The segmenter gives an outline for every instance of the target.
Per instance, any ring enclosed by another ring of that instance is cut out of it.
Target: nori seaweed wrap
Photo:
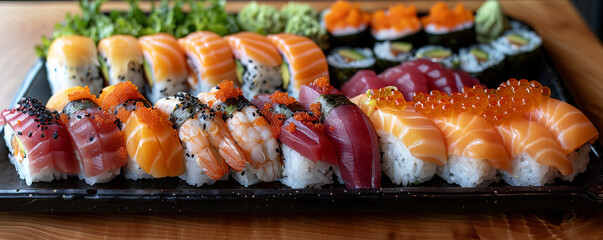
[[[349,80],[357,71],[365,69],[370,69],[374,67],[376,61],[370,48],[358,48],[340,47],[331,51],[327,57],[327,61],[329,66],[329,72],[331,85],[339,87]]]
[[[489,88],[496,88],[501,82],[505,80],[502,75],[504,68],[505,55],[501,52],[496,50],[491,46],[486,44],[477,44],[466,48],[461,48],[459,52],[459,57],[460,69],[468,73],[472,76],[479,79],[482,83],[486,84]]]
[[[496,40],[492,42],[492,44],[496,50],[506,54],[506,69],[513,69],[513,77],[518,78],[531,78],[533,73],[534,66],[537,62],[537,58],[539,57],[542,43],[542,38],[533,31],[518,29],[513,29],[508,31]]]
[[[321,25],[328,31],[331,46],[343,46],[366,47],[371,46],[369,26],[371,18],[370,14],[366,13],[360,9],[358,5],[343,1],[337,1],[328,9],[322,12],[321,17]]]
[[[413,44],[406,42],[395,42],[385,41],[376,43],[373,49],[376,59],[376,72],[380,72],[386,69],[400,64],[413,58]]]
[[[438,2],[429,10],[429,15],[421,18],[426,34],[427,43],[431,45],[440,45],[452,49],[456,51],[462,47],[469,46],[476,42],[476,35],[474,25],[473,13],[470,11],[465,9],[462,4],[457,4],[454,9],[450,9],[447,5],[442,2]]]

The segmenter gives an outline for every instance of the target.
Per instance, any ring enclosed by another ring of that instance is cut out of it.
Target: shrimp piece
[[[179,128],[178,135],[184,148],[185,158],[187,162],[192,161],[196,162],[197,164],[207,176],[214,180],[218,180],[228,172],[228,166],[225,161],[223,161],[218,152],[211,144],[209,138],[209,134],[202,130],[202,124],[198,121],[190,121],[188,120]]]

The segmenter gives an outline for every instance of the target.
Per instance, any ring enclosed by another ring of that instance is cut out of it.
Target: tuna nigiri
[[[361,109],[350,101],[347,97],[330,85],[328,79],[324,78],[317,78],[311,85],[306,85],[301,88],[299,101],[307,110],[311,110],[311,105],[315,103],[319,103],[321,114],[324,118],[324,124],[327,134],[335,145],[339,153],[338,165],[341,177],[348,188],[380,188],[380,174],[381,176],[379,145],[378,137],[374,128],[369,118],[363,113]]]
[[[97,93],[103,88],[103,80],[99,72],[99,64],[96,46],[93,40],[87,37],[74,35],[57,38],[51,43],[48,51],[48,55],[46,61],[46,66],[49,84],[53,94],[68,88],[76,86],[88,86],[92,92]]]
[[[250,99],[259,94],[270,94],[275,91],[283,88],[283,79],[280,66],[283,61],[281,56],[272,42],[267,38],[257,33],[245,32],[234,34],[225,37],[229,44],[235,56],[237,68],[237,75],[244,97]]]
[[[157,110],[152,108],[145,98],[141,95],[133,84],[128,81],[104,88],[102,93],[99,97],[98,101],[103,110],[116,114],[121,123],[121,128],[125,136],[124,140],[128,155],[128,161],[124,168],[124,175],[127,179],[156,178],[171,176],[178,176],[184,173],[184,167],[183,150],[179,140],[177,131],[173,128],[167,117]]]
[[[0,117],[0,124],[4,125],[4,138],[10,152],[9,156],[11,163],[15,166],[20,178],[25,180],[27,185],[31,185],[34,182],[49,182],[55,179],[67,178],[68,175],[75,174],[79,172],[78,162],[73,153],[73,148],[66,129],[57,122],[59,118],[58,112],[49,110],[38,100],[31,98],[24,98],[18,102],[17,106],[11,110],[8,109],[1,112]]]
[[[370,90],[365,94],[360,95],[352,99],[371,120],[379,136],[382,155],[381,162],[381,167],[384,173],[396,184],[405,186],[428,181],[435,175],[437,166],[443,166],[447,161],[448,157],[444,137],[440,131],[429,118],[415,111],[413,106],[407,106],[402,94],[392,87]]]
[[[272,35],[267,36],[277,48],[279,52],[283,57],[283,62],[281,66],[283,81],[283,87],[291,97],[298,98],[301,86],[309,84],[315,79],[319,77],[329,77],[328,65],[324,54],[317,44],[308,38],[294,34],[284,33]]]
[[[173,36],[165,33],[157,33],[159,34],[150,35],[139,38],[139,43],[141,47],[144,58],[144,69],[147,80],[149,84],[146,93],[147,98],[153,103],[163,97],[170,96],[179,92],[184,92],[188,90],[187,78],[188,74],[184,51]]]
[[[143,90],[145,86],[145,81],[143,73],[143,56],[142,51],[137,39],[133,36],[127,35],[115,35],[110,37],[102,39],[98,44],[98,48],[101,70],[108,85],[114,85],[120,82],[130,81],[141,90]],[[96,94],[99,92],[94,92],[92,93]]]
[[[127,163],[127,154],[124,142],[124,136],[116,124],[117,120],[114,116],[102,110],[95,102],[96,97],[90,93],[87,85],[85,88],[79,87],[74,87],[66,89],[52,96],[47,103],[47,107],[61,112],[61,124],[65,126],[73,144],[80,169],[79,177],[91,185],[108,182],[120,173],[120,168]]]
[[[549,133],[547,129],[538,123],[519,118],[507,121],[496,126],[497,131],[502,138],[504,144],[511,158],[511,164],[513,168],[512,173],[501,171],[504,181],[513,186],[541,186],[547,183],[552,183],[558,174],[558,171],[565,175],[572,174],[572,166],[567,157],[563,152],[553,136]]]
[[[171,97],[161,99],[156,103],[155,107],[169,118],[173,125],[178,131],[178,135],[181,141],[184,151],[184,156],[186,163],[186,167],[185,174],[179,176],[192,185],[199,186],[206,184],[212,184],[216,181],[221,179],[229,170],[229,165],[236,171],[240,172],[249,161],[247,157],[233,139],[227,129],[226,124],[215,112],[206,105],[201,102],[195,97],[186,93],[179,93]]]
[[[190,70],[189,74],[188,82],[191,87],[192,93],[196,94],[200,92],[208,92],[211,88],[216,86],[224,80],[237,81],[236,69],[233,54],[227,41],[215,33],[206,31],[200,31],[192,33],[185,37],[178,40],[183,49],[186,53],[187,62]]]
[[[250,160],[251,164],[246,165],[242,172],[231,172],[231,176],[240,183],[246,187],[261,181],[269,182],[273,181],[281,176],[282,166],[281,150],[276,139],[271,135],[270,125],[260,113],[257,108],[250,103],[247,99],[243,97],[241,89],[235,87],[233,82],[229,81],[224,81],[214,88],[208,93],[200,93],[197,97],[204,103],[221,114],[232,136]]]
[[[338,156],[335,146],[329,139],[325,133],[323,124],[319,122],[320,114],[316,105],[314,112],[307,112],[303,108],[294,98],[289,96],[286,93],[276,92],[271,95],[260,95],[251,100],[251,103],[258,107],[271,125],[272,135],[280,141],[284,162],[283,176],[280,180],[282,183],[293,188],[320,187],[323,185],[333,183],[332,174],[336,167]]]

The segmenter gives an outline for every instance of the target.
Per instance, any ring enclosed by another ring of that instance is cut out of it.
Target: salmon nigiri
[[[496,126],[496,128],[504,143],[508,153],[510,154],[513,171],[511,174],[502,170],[503,178],[508,184],[515,186],[541,186],[548,183],[552,183],[559,172],[564,175],[572,174],[573,168],[570,162],[550,132],[543,126],[536,122],[520,118],[507,121]]]
[[[268,37],[277,48],[282,56],[284,61],[281,67],[283,79],[283,87],[289,95],[297,99],[299,95],[299,91],[302,85],[308,85],[315,79],[319,77],[329,77],[328,65],[324,54],[317,44],[308,38],[290,33],[279,33],[281,34],[269,35]]]
[[[178,137],[177,131],[173,128],[167,117],[157,110],[151,107],[144,97],[140,94],[135,86],[128,81],[104,88],[98,100],[98,101],[103,110],[116,114],[118,119],[122,122],[121,127],[125,136],[125,143],[128,155],[128,161],[124,169],[126,178],[135,180],[142,178],[157,178],[171,176],[178,176],[184,173],[184,167],[183,150]]]
[[[98,49],[101,67],[101,71],[103,74],[108,85],[114,85],[120,82],[129,81],[136,85],[139,89],[143,90],[145,85],[145,81],[143,73],[143,56],[142,51],[137,39],[133,36],[127,35],[114,35],[110,37],[102,39],[98,44]],[[92,93],[97,94],[97,92]]]
[[[447,164],[438,170],[438,174],[450,183],[456,183],[464,187],[476,187],[482,183],[492,181],[496,179],[496,169],[511,171],[511,166],[508,155],[501,138],[496,131],[492,124],[484,119],[480,116],[465,112],[461,112],[450,116],[441,116],[433,118],[434,122],[442,132],[446,141],[449,158]],[[476,172],[466,172],[470,169]],[[467,166],[473,166],[469,169]]]
[[[370,90],[352,99],[367,115],[371,120],[379,136],[382,155],[381,168],[390,179],[396,184],[406,186],[417,183],[428,181],[435,175],[437,166],[443,166],[447,161],[448,157],[444,137],[440,131],[429,118],[415,111],[414,106],[407,106],[402,94],[393,87],[388,87],[379,89]]]
[[[74,147],[81,171],[79,177],[91,185],[108,182],[120,173],[120,168],[127,163],[127,154],[124,142],[124,136],[122,131],[118,127],[116,117],[100,109],[95,101],[96,97],[90,93],[88,87],[83,88],[78,86],[66,89],[52,96],[47,103],[47,107],[62,112],[60,122],[66,128]]]
[[[163,97],[170,96],[179,92],[184,92],[188,90],[187,78],[188,74],[184,51],[173,36],[165,33],[160,33],[139,38],[139,42],[144,56],[144,71],[149,85],[146,92],[147,98],[153,103]]]
[[[245,32],[229,35],[224,38],[228,42],[235,57],[235,62],[237,66],[237,76],[244,96],[249,99],[256,95],[263,94],[270,94],[277,90],[282,89],[283,81],[280,65],[283,61],[274,44],[267,38],[257,33]]]
[[[206,31],[201,31],[192,33],[185,37],[178,40],[186,54],[188,65],[190,70],[189,74],[188,82],[192,89],[194,94],[201,92],[208,92],[212,87],[216,86],[224,80],[236,81],[237,79],[234,57],[231,51],[227,41],[215,33]]]
[[[555,138],[561,147],[564,154],[567,154],[573,166],[573,173],[562,176],[564,180],[572,181],[574,177],[580,173],[585,171],[590,158],[589,156],[590,148],[587,143],[593,143],[597,140],[599,135],[597,130],[587,117],[581,111],[569,104],[549,97],[542,97],[542,99],[535,104],[533,110],[525,113],[526,117],[545,126]]]

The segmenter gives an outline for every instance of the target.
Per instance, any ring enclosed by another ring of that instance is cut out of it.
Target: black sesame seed
[[[56,139],[58,136],[58,131],[55,131],[52,136],[53,139]]]
[[[75,116],[78,118],[76,119],[82,119],[82,116],[80,115]]]
[[[22,132],[18,131],[17,133],[18,135],[22,135]]]
[[[94,137],[91,137],[90,136],[89,141],[93,141],[94,139]]]
[[[244,176],[245,175],[245,171],[242,171],[241,174],[241,176]]]
[[[28,137],[31,137],[32,136],[32,132],[29,132]]]
[[[41,136],[43,139],[45,137],[45,133],[42,133]]]

